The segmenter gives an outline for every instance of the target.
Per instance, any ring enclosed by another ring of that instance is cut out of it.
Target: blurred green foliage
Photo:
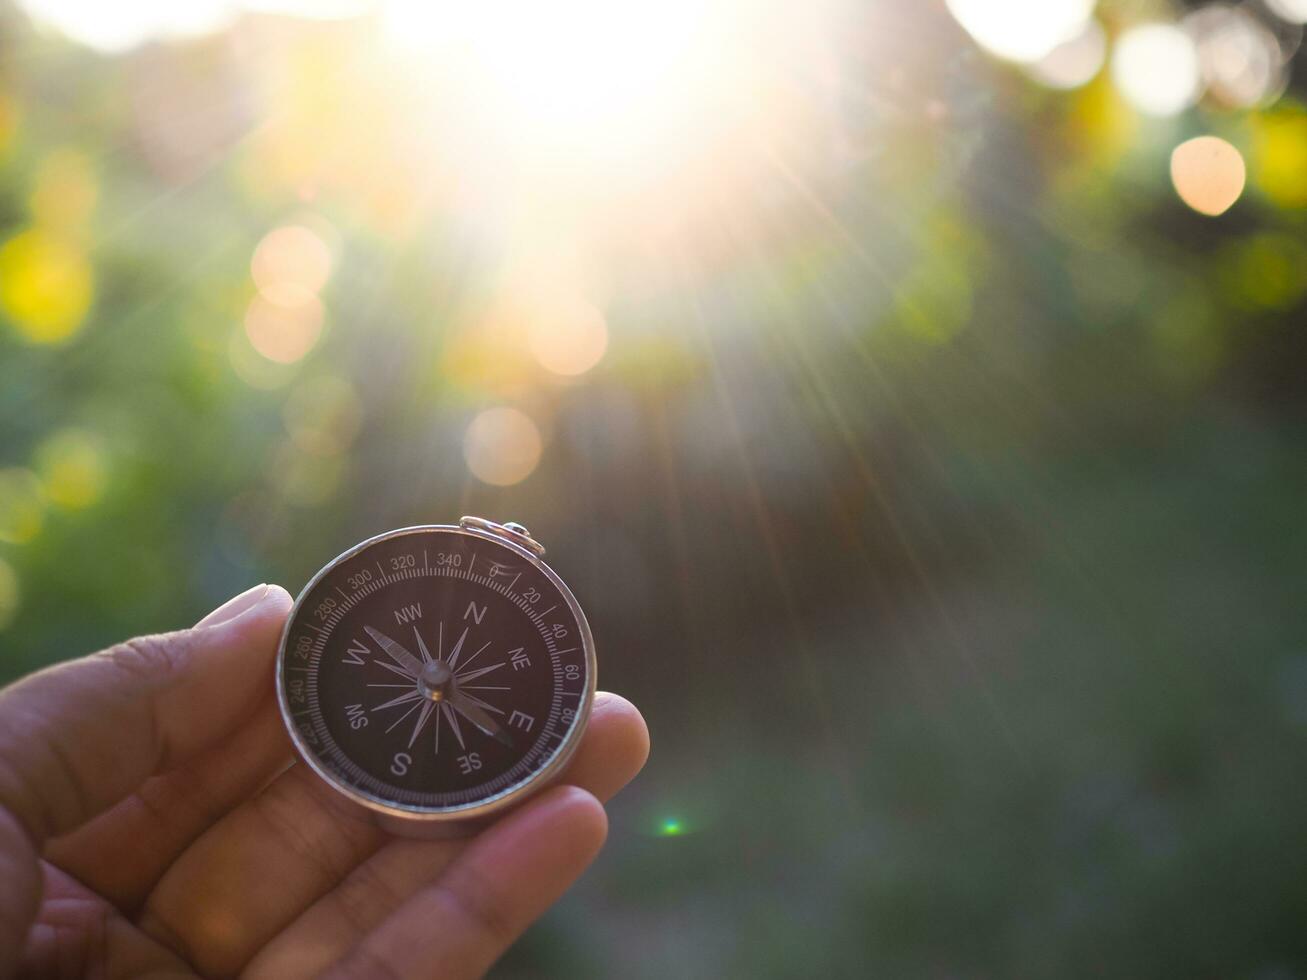
[[[253,17],[227,35],[101,57],[41,31],[10,10],[0,23],[0,680],[141,632],[180,627],[260,579],[297,588],[330,557],[372,532],[474,512],[528,524],[588,609],[600,649],[602,683],[643,706],[655,741],[648,771],[613,807],[611,844],[594,871],[498,968],[506,976],[1241,977],[1262,980],[1307,976],[1307,710],[1304,338],[1307,309],[1307,119],[1300,71],[1274,105],[1232,112],[1204,104],[1170,121],[1135,116],[1102,76],[1078,91],[1051,93],[978,54],[940,10],[883,4],[900,32],[846,80],[858,96],[832,106],[841,142],[771,146],[778,165],[740,171],[732,201],[717,187],[701,210],[675,207],[671,232],[637,221],[587,240],[601,265],[608,346],[601,363],[574,379],[552,378],[525,355],[500,278],[514,236],[482,230],[446,198],[420,208],[426,162],[405,157],[409,97],[340,80],[354,42],[341,27]],[[243,327],[254,298],[250,258],[269,230],[289,222],[311,228],[332,253],[320,339],[285,364],[262,355]],[[1175,143],[1203,132],[1224,136],[1248,160],[1249,188],[1231,211],[1215,220],[1188,210],[1171,189],[1166,162]],[[509,404],[532,417],[544,443],[538,469],[507,487],[477,481],[464,460],[467,426],[482,408]]]

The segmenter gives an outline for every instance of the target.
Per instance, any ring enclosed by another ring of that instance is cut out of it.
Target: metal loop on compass
[[[516,522],[498,523],[483,518],[472,516],[462,516],[459,523],[461,527],[489,532],[527,549],[537,557],[544,557],[546,548],[532,537],[526,527]]]

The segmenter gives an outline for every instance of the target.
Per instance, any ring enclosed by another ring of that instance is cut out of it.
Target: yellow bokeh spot
[[[88,220],[94,208],[98,195],[98,183],[90,163],[85,154],[74,149],[66,148],[51,153],[43,160],[37,171],[30,202],[33,219],[39,225],[51,230],[76,229]]]
[[[1106,77],[1100,77],[1080,91],[1072,101],[1062,131],[1069,162],[1094,171],[1121,158],[1133,144],[1140,125],[1139,117],[1130,110]]]
[[[41,483],[37,476],[29,470],[18,468],[0,469],[0,541],[15,544],[23,544],[31,541],[40,532],[43,522],[45,507],[45,498]]]
[[[4,154],[9,149],[13,136],[17,129],[19,118],[19,106],[12,97],[4,92],[0,92],[0,154]]]
[[[919,340],[931,344],[948,342],[967,325],[972,313],[972,291],[969,278],[959,264],[936,260],[925,263],[906,277],[895,292],[899,327]]]
[[[1233,244],[1224,251],[1218,266],[1218,278],[1225,293],[1235,304],[1248,309],[1285,309],[1297,303],[1307,290],[1307,245],[1290,236],[1274,233],[1263,233]]]
[[[69,509],[79,509],[89,507],[98,501],[103,493],[107,478],[107,469],[105,453],[100,442],[89,433],[74,429],[66,429],[52,435],[38,448],[35,459],[37,470],[44,483],[46,497],[52,504]]]
[[[1252,118],[1254,132],[1252,168],[1255,184],[1273,201],[1283,207],[1307,207],[1307,111],[1296,105],[1286,105]]]
[[[93,281],[91,265],[82,251],[63,237],[34,228],[17,234],[0,247],[0,308],[23,338],[34,343],[60,343],[75,335],[82,326],[92,301]]]
[[[9,563],[0,557],[0,631],[5,630],[13,621],[21,603],[21,595],[17,574]]]

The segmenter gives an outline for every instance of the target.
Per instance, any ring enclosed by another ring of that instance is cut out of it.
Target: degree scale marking
[[[317,697],[318,673],[327,638],[333,634],[340,621],[361,599],[403,579],[426,577],[454,578],[480,585],[508,598],[526,616],[543,642],[551,663],[555,686],[545,723],[536,742],[510,770],[478,789],[482,792],[494,794],[521,780],[544,764],[546,735],[563,741],[572,724],[559,732],[561,698],[566,695],[581,696],[585,690],[567,691],[561,689],[565,681],[557,661],[560,656],[580,650],[577,646],[559,652],[551,629],[546,629],[544,619],[558,604],[542,612],[534,610],[522,595],[513,591],[520,574],[511,583],[503,584],[471,571],[478,555],[472,553],[466,570],[450,566],[432,570],[424,548],[424,566],[420,570],[414,567],[393,575],[387,574],[377,561],[381,580],[363,584],[351,595],[341,592],[346,602],[334,608],[324,619],[325,630],[311,623],[302,624],[319,635],[308,649],[310,667],[299,669],[311,671],[307,688],[310,706],[297,714],[311,714],[315,723],[312,727],[324,745],[317,755],[330,758],[355,778],[355,788],[362,789],[378,780],[362,770],[346,756],[326,729]],[[393,797],[395,787],[381,783]],[[430,794],[405,793],[404,796],[425,796]]]

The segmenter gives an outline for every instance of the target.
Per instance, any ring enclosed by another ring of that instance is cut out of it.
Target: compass
[[[336,558],[315,575],[296,600],[284,630],[277,660],[277,695],[284,720],[300,757],[335,790],[373,813],[388,830],[412,837],[466,832],[551,782],[564,768],[583,734],[596,685],[595,652],[589,626],[572,592],[542,560],[544,549],[521,525],[465,516],[457,526],[435,525],[399,529],[368,539]]]

